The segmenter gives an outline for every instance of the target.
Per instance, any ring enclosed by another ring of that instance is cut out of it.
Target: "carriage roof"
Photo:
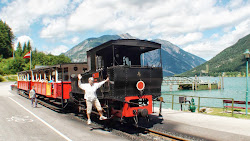
[[[55,68],[59,68],[71,66],[78,65],[83,65],[83,64],[87,65],[87,62],[80,62],[76,63],[70,63],[60,64],[49,66],[41,66],[37,68],[31,70],[34,71],[36,71],[47,70]],[[26,70],[26,71],[17,72],[20,73],[25,73],[30,72],[30,70]]]

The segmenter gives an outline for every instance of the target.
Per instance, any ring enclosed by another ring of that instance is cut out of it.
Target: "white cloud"
[[[232,45],[238,41],[241,38],[249,34],[250,24],[250,19],[248,19],[244,21],[237,25],[236,25],[234,30],[228,32],[222,36],[218,36],[217,34],[214,34],[210,37],[213,38],[218,38],[218,40],[213,40],[207,39],[207,41],[196,43],[190,44],[184,47],[183,49],[198,56],[200,56],[205,59],[208,60],[215,56],[217,54],[222,51],[226,48]]]
[[[1,0],[0,3],[4,3],[3,4],[10,2],[7,0]]]
[[[198,56],[200,56],[206,60],[212,59],[210,58],[214,56],[213,55],[217,54],[220,50],[219,51],[216,45],[211,42],[207,41],[208,42],[202,42],[188,45],[182,49],[184,49],[184,50]]]
[[[63,43],[70,44],[78,44],[80,39],[80,38],[76,36],[70,39],[68,39],[62,40]]]
[[[22,35],[24,36],[19,36],[15,42],[14,44],[15,50],[17,47],[18,42],[20,42],[22,48],[25,42],[28,43],[29,40],[32,48],[34,45],[34,43],[32,39],[30,39],[32,38],[26,35]]]
[[[56,19],[49,19],[47,18],[43,20],[44,25],[48,25],[47,26],[43,28],[40,34],[40,37],[43,38],[58,38],[65,37],[65,33],[66,34],[64,29],[66,28],[66,20],[64,18],[60,18],[60,17]]]
[[[49,52],[54,55],[61,55],[59,54],[64,53],[70,49],[66,46],[62,45],[59,45],[61,46],[56,46],[58,47],[54,48],[50,51]]]
[[[169,36],[170,37],[165,37],[163,36],[162,38],[167,40],[174,44],[179,45],[184,45],[188,43],[200,40],[202,38],[203,34],[199,32],[194,32],[196,33],[189,33],[185,35],[181,35],[177,37],[173,37]]]
[[[150,38],[155,35],[162,34],[166,36],[185,36],[182,34],[194,33],[217,27],[226,26],[232,26],[238,23],[244,19],[249,18],[250,14],[250,4],[242,2],[232,2],[227,5],[229,6],[220,7],[216,5],[216,1],[212,0],[199,0],[190,2],[189,0],[169,0],[147,1],[145,3],[135,4],[139,1],[129,1],[107,0],[105,2],[96,0],[85,0],[70,14],[64,17],[64,22],[65,20],[67,28],[60,28],[62,32],[76,32],[92,30],[100,32],[111,30],[120,33],[126,33],[128,32],[136,36],[144,38]],[[62,21],[62,19],[58,17],[57,21],[51,22],[51,26],[58,22]],[[49,30],[50,26],[46,26],[43,30]],[[52,30],[50,35],[54,35]]]
[[[236,8],[240,7],[243,3],[243,0],[231,0],[230,2],[229,0],[229,4],[228,7],[231,8]]]
[[[7,22],[13,30],[16,33],[23,32],[29,29],[29,27],[42,17],[45,16],[53,16],[63,14],[67,7],[69,0],[15,0],[10,3],[7,4],[7,6],[2,8],[0,12],[1,18],[2,20]]]

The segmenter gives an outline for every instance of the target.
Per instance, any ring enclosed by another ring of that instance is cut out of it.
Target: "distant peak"
[[[119,36],[123,39],[137,39],[137,38],[132,36],[128,33],[124,33],[126,34],[120,34]]]

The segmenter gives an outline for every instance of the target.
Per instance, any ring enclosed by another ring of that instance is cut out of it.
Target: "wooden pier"
[[[183,90],[204,90],[219,89],[224,88],[223,83],[223,77],[220,78],[219,82],[215,82],[205,81],[200,80],[198,77],[193,78],[189,77],[164,77],[163,80],[163,85],[166,86],[170,86],[170,91],[172,91],[172,86],[174,85],[178,85],[178,89]]]

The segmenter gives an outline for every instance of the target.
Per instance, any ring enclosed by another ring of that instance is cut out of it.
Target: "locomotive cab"
[[[153,98],[160,96],[161,92],[162,73],[161,56],[161,45],[157,43],[143,40],[131,39],[122,39],[118,40],[112,40],[103,44],[92,49],[87,52],[88,68],[89,71],[95,79],[95,81],[100,81],[104,79],[108,76],[110,77],[111,83],[105,85],[101,90],[102,94],[98,96],[115,99],[125,99],[126,96],[140,96],[149,94],[153,96]],[[141,91],[136,88],[137,81],[143,81],[146,87]],[[150,61],[145,62],[145,56],[149,60],[156,63],[152,64]],[[107,93],[104,96],[103,93]],[[87,78],[84,79],[87,80]]]

